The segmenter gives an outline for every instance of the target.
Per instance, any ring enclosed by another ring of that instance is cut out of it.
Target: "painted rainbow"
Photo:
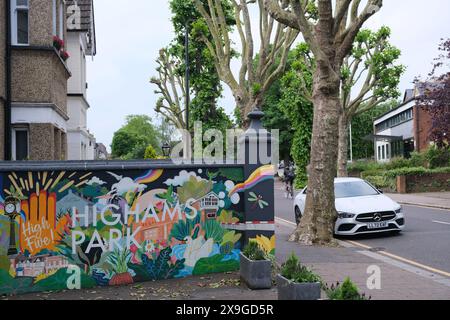
[[[135,183],[139,183],[144,184],[150,183],[155,181],[162,175],[163,171],[163,169],[153,169],[155,170],[150,170],[143,176],[135,179]]]
[[[274,178],[274,169],[273,165],[265,165],[255,170],[245,182],[238,184],[231,190],[229,194],[230,196],[236,193],[245,191],[252,188],[258,184],[264,181],[270,180]]]

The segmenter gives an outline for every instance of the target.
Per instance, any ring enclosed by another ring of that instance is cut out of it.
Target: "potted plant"
[[[278,299],[281,300],[318,300],[321,296],[321,281],[320,277],[301,264],[298,258],[295,254],[292,254],[282,266],[281,273],[277,275]]]
[[[53,45],[58,52],[64,47],[64,41],[57,36],[53,36]]]
[[[131,252],[127,250],[119,251],[121,250],[117,250],[112,252],[107,261],[111,266],[114,273],[108,284],[112,286],[124,285],[133,284],[133,279],[131,275],[128,271],[128,264],[131,260]]]
[[[370,295],[368,299],[364,293],[360,294],[357,286],[352,282],[350,278],[347,277],[342,285],[338,283],[336,285],[332,285],[331,288],[326,287],[325,290],[329,299],[332,300],[369,300],[371,299]]]
[[[272,286],[272,262],[267,258],[265,253],[256,242],[250,241],[244,248],[240,256],[240,275],[242,280],[246,283],[249,288],[253,290],[260,289],[270,289]]]

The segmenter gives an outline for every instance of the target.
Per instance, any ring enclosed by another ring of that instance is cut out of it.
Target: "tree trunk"
[[[338,177],[348,177],[347,163],[348,161],[348,152],[349,130],[349,120],[345,115],[341,115],[339,122],[339,135],[338,158]]]
[[[310,174],[309,178],[305,209],[300,225],[290,237],[290,241],[297,241],[303,244],[310,245],[315,244],[328,245],[336,243],[333,237],[334,224],[337,216],[335,206],[334,181],[336,173],[337,159],[339,119],[341,111],[339,92],[340,81],[338,73],[333,72],[331,68],[319,65],[314,75],[313,91],[314,121],[311,148]],[[336,66],[333,70],[340,70]]]

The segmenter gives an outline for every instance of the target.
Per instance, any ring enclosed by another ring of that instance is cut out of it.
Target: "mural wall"
[[[270,204],[257,193],[251,192],[247,200],[244,196],[257,185],[274,178],[266,166],[259,168],[246,180],[241,167],[230,168],[163,169],[141,170],[0,172],[0,294],[16,294],[28,292],[66,289],[71,267],[76,265],[81,271],[81,287],[87,287],[129,284],[138,281],[157,280],[236,270],[239,268],[239,255],[244,236],[238,229],[232,230],[232,226],[244,223],[245,200],[255,211],[267,209]],[[253,235],[269,253],[275,249],[273,233]]]

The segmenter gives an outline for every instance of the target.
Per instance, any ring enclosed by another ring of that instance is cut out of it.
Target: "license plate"
[[[377,229],[384,228],[388,227],[388,222],[376,222],[372,223],[368,223],[367,228],[370,229]]]

